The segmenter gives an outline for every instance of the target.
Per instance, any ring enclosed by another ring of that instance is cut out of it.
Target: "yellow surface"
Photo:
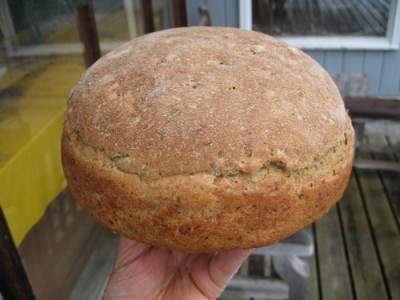
[[[21,243],[24,237],[31,227],[40,219],[49,203],[66,185],[62,170],[60,158],[60,139],[66,100],[71,89],[79,78],[83,71],[83,67],[80,62],[53,62],[39,71],[20,81],[12,87],[10,98],[5,97],[0,100],[0,202],[9,224],[12,235],[17,246]]]
[[[7,70],[0,78],[0,91],[12,85],[34,71],[50,62],[51,58],[47,57],[26,57],[10,59],[0,56],[0,60],[6,63],[1,64],[0,66],[8,68]]]

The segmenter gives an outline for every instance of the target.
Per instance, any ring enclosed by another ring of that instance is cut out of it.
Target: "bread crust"
[[[62,158],[65,174],[72,194],[97,221],[112,230],[129,238],[163,248],[191,252],[210,252],[233,248],[251,248],[272,244],[290,235],[323,216],[341,198],[350,174],[353,155],[354,133],[338,91],[328,74],[304,53],[266,35],[238,29],[218,28],[179,28],[156,33],[137,39],[107,55],[85,73],[71,94],[68,104],[62,142]]]

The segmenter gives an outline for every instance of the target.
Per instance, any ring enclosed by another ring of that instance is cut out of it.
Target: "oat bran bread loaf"
[[[140,37],[107,54],[86,71],[72,92],[68,101],[62,140],[62,159],[64,170],[72,195],[99,223],[128,238],[163,248],[191,252],[209,252],[232,248],[249,248],[270,245],[293,234],[324,215],[341,197],[346,186],[352,165],[354,137],[353,130],[339,93],[329,75],[315,62],[301,51],[265,34],[233,28],[192,27],[165,30]]]

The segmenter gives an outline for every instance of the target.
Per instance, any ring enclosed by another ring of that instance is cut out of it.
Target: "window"
[[[0,90],[4,89],[20,79],[54,60],[62,59],[67,60],[81,60],[83,49],[79,36],[77,25],[77,10],[75,6],[86,1],[69,0],[0,0]],[[143,34],[142,21],[142,9],[140,0],[92,0],[95,16],[100,48],[103,52],[107,52],[128,41]],[[157,30],[171,27],[173,23],[172,12],[172,1],[152,0],[154,24]]]
[[[254,0],[250,1],[240,0],[240,17],[241,27],[267,33],[278,37],[295,46],[305,49],[399,49],[400,33],[400,6],[398,0],[352,0],[346,1],[310,0]]]
[[[24,56],[75,53],[81,52],[82,48],[77,30],[76,12],[74,4],[81,2],[79,1],[53,0],[0,0],[0,27],[1,31],[0,40],[5,46],[8,56]],[[143,34],[141,19],[141,5],[139,0],[92,0],[95,14],[97,30],[102,51],[109,51],[129,40]],[[156,29],[168,28],[172,26],[172,9],[170,3],[159,0],[153,0],[153,12]]]

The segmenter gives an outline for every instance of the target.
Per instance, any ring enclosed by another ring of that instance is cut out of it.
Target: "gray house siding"
[[[332,50],[318,51],[314,50],[315,51],[305,51],[323,66],[329,73],[363,73],[368,75],[368,93],[372,95],[377,95],[381,96],[390,95],[396,95],[400,94],[400,51],[376,51]]]
[[[306,50],[306,52],[324,67],[329,73],[363,73],[368,75],[368,94],[381,96],[392,95],[400,95],[400,50],[381,51],[377,50]],[[213,26],[239,27],[239,5],[237,0],[187,0],[187,6],[188,22],[189,26],[194,26],[199,24],[200,18],[198,11],[199,5],[205,5],[208,7]]]

